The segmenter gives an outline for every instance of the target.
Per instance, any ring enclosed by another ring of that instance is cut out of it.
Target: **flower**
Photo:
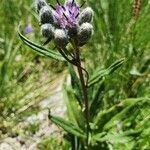
[[[39,14],[41,26],[42,35],[47,38],[53,38],[56,45],[56,46],[61,47],[65,47],[69,41],[77,39],[80,47],[81,46],[87,43],[91,36],[92,35],[93,27],[91,24],[93,16],[93,10],[89,7],[88,7],[84,9],[80,12],[80,10],[83,5],[79,6],[76,2],[75,0],[65,0],[65,2],[63,5],[57,0],[57,3],[54,8],[54,6],[50,4],[50,5],[47,4],[45,0],[37,0],[36,7]]]
[[[62,28],[67,28],[65,27],[71,28],[77,25],[77,18],[80,12],[79,6],[76,4],[74,0],[71,2],[66,3],[63,7],[59,2],[58,2],[55,8],[54,15],[54,19],[56,24],[60,26]]]
[[[31,24],[29,24],[25,27],[24,32],[27,34],[33,32],[33,29]]]

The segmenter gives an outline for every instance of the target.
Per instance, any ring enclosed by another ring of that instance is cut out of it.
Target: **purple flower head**
[[[54,39],[55,45],[57,45],[57,47],[65,47],[70,41],[74,40],[78,40],[79,47],[80,46],[82,46],[87,43],[87,42],[90,38],[93,32],[93,27],[91,23],[92,22],[93,14],[93,10],[89,7],[84,8],[80,13],[80,9],[84,4],[83,2],[83,4],[79,6],[76,2],[76,0],[65,0],[65,2],[63,5],[57,0],[57,3],[55,7],[53,5],[49,4],[46,3],[46,0],[38,0],[37,4],[38,6],[40,5],[41,6],[39,12],[39,18],[41,26],[41,31],[43,36],[49,39]],[[40,3],[44,1],[44,5]]]
[[[54,11],[54,20],[56,24],[62,28],[72,28],[76,26],[77,24],[77,18],[80,12],[79,6],[76,4],[74,0],[70,1],[71,0],[66,0],[65,4],[63,5],[62,6],[58,0],[57,3],[57,4]]]

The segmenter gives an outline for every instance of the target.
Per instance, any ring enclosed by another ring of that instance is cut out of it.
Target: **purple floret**
[[[77,4],[76,5],[74,1],[71,2],[66,5],[63,5],[63,6],[59,3],[58,2],[55,8],[54,15],[54,19],[55,23],[61,27],[62,28],[67,28],[65,27],[71,28],[76,26],[77,24],[77,18],[80,12],[79,6]]]

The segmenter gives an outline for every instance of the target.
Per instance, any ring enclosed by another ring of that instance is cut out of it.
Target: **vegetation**
[[[1,28],[0,37],[0,124],[1,137],[10,136],[13,131],[14,126],[23,121],[28,117],[41,111],[37,104],[49,95],[49,88],[53,80],[67,68],[71,79],[71,84],[64,80],[63,89],[64,100],[67,108],[66,115],[63,119],[58,116],[54,116],[52,110],[49,114],[49,119],[60,127],[64,129],[63,138],[57,140],[57,136],[51,136],[45,139],[41,138],[41,142],[37,145],[38,149],[62,149],[66,150],[70,149],[79,150],[88,148],[92,150],[106,149],[145,150],[149,149],[150,145],[150,92],[150,56],[149,58],[150,40],[149,32],[150,30],[150,17],[149,13],[150,7],[150,0],[124,0],[120,1],[116,0],[99,0],[96,2],[92,0],[87,0],[86,5],[90,6],[94,11],[94,33],[92,38],[89,43],[84,46],[80,49],[82,62],[89,74],[88,87],[89,109],[89,121],[90,131],[87,145],[86,141],[86,122],[82,108],[83,103],[82,88],[75,68],[72,64],[68,64],[55,48],[52,42],[46,46],[37,46],[43,44],[45,39],[43,39],[40,33],[40,28],[38,24],[38,17],[34,9],[34,4],[30,1],[6,0],[2,0],[0,7],[0,13],[2,17],[0,19]],[[39,123],[31,124],[25,129],[33,134],[40,128]],[[33,33],[25,33],[24,28],[30,24],[33,28]],[[21,38],[25,44],[19,39]],[[7,12],[7,17],[4,16]]]

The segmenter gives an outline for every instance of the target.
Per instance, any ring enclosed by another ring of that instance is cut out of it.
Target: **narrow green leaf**
[[[59,117],[53,116],[50,114],[49,115],[49,119],[54,123],[65,130],[66,132],[78,137],[85,138],[86,137],[84,132],[81,130],[83,129],[81,129],[73,124],[73,123],[70,122],[65,120],[64,119]]]
[[[123,58],[119,60],[114,63],[109,67],[106,69],[101,70],[101,68],[99,71],[99,69],[95,71],[94,72],[90,79],[89,80],[88,86],[90,87],[91,86],[98,82],[105,76],[111,74],[116,70],[124,63],[125,59]]]
[[[120,113],[118,113],[112,117],[110,121],[107,122],[107,124],[105,124],[104,128],[105,130],[109,130],[112,127],[116,125],[116,121],[121,121],[125,122],[127,118],[127,120],[131,123],[135,120],[136,117],[139,113],[140,109],[141,109],[147,106],[150,106],[150,99],[146,98],[137,98],[133,99],[129,99],[123,100],[127,102],[128,101],[132,101],[130,105],[125,107]],[[130,117],[129,114],[132,114]],[[129,116],[128,118],[126,117]]]
[[[97,114],[100,109],[102,105],[102,100],[103,98],[105,85],[104,84],[104,80],[101,80],[98,86],[94,87],[94,90],[91,91],[96,91],[94,94],[93,99],[92,97],[92,101],[90,107],[90,115],[92,118]]]
[[[96,130],[101,131],[102,131],[104,126],[112,117],[123,109],[123,106],[117,105],[116,105],[112,107],[107,110],[104,110],[100,111],[94,119],[93,122],[94,123],[94,127],[96,127]]]
[[[124,62],[125,62],[125,58],[121,58],[123,59],[118,60],[111,65],[108,69],[109,74],[111,74],[112,73],[120,67],[121,67]]]
[[[103,129],[105,125],[105,129],[107,129],[114,125],[114,124],[113,120],[114,121],[113,117],[115,117],[119,114],[121,113],[125,110],[137,103],[137,102],[142,100],[143,98],[136,99],[132,98],[133,99],[128,99],[124,100],[118,104],[117,104],[106,110],[104,110],[100,111],[94,119],[93,122],[94,122],[94,126],[99,128],[96,130],[103,130]],[[147,99],[146,97],[145,99]]]
[[[140,131],[129,130],[131,131],[127,131],[120,133],[115,133],[111,134],[113,133],[109,134],[109,132],[107,135],[103,136],[105,134],[99,133],[97,134],[92,137],[92,141],[94,142],[98,141],[96,142],[100,142],[109,141],[109,142],[117,144],[118,143],[123,143],[131,141],[134,137],[134,136],[138,136],[136,135],[140,134],[141,131],[139,130]]]
[[[107,130],[111,128],[113,125],[114,127],[115,119],[116,121],[119,117],[119,119],[123,119],[124,116],[126,119],[127,114],[126,113],[135,108],[144,104],[145,103],[150,103],[150,100],[147,98],[129,98],[131,99],[126,99],[121,102],[120,103],[113,106],[107,110],[100,111],[94,119],[93,122],[94,122],[94,126],[99,128],[96,129],[100,131],[103,130],[105,127],[105,130]]]
[[[84,115],[82,109],[77,100],[75,96],[75,94],[74,90],[70,87],[66,85],[64,85],[63,87],[64,91],[63,89],[63,94],[66,106],[67,106],[67,113],[69,120],[75,124],[83,129],[84,129],[84,120],[85,122]]]
[[[36,44],[29,40],[24,36],[19,32],[21,31],[18,31],[18,34],[20,38],[24,43],[35,51],[39,53],[44,56],[48,56],[47,57],[62,61],[66,61],[65,60],[58,52],[54,52],[53,50],[49,50],[43,47]]]
[[[82,101],[82,91],[81,93],[82,90],[81,89],[80,82],[74,69],[72,64],[68,63],[68,68],[71,78],[71,83],[73,90],[74,88],[75,94],[80,105],[82,108],[83,103],[82,105],[83,102]]]

